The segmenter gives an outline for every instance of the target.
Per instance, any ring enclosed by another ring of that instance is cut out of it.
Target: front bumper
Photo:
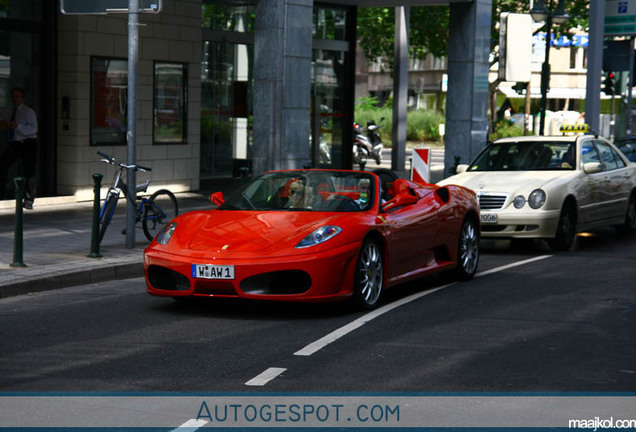
[[[482,238],[551,238],[555,237],[560,215],[560,210],[547,210],[517,209],[511,206],[502,210],[493,211],[489,210],[481,210],[482,219],[481,230]],[[497,214],[497,223],[486,223],[482,221],[488,218],[489,214]]]
[[[355,270],[360,244],[353,243],[315,254],[306,253],[280,258],[226,258],[220,259],[195,257],[164,252],[160,246],[151,246],[145,250],[144,265],[148,293],[157,296],[182,297],[192,296],[213,297],[236,297],[256,299],[298,302],[311,302],[335,300],[351,296]],[[234,265],[235,278],[231,280],[219,279],[203,279],[192,276],[192,264],[212,264],[219,265]]]

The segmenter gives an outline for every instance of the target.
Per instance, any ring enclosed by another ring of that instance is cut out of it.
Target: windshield
[[[373,203],[375,195],[375,185],[374,178],[370,173],[321,170],[301,170],[297,171],[282,171],[266,173],[252,181],[230,196],[218,209],[223,210],[293,211],[362,211],[370,209]]]
[[[574,152],[574,143],[559,141],[528,141],[524,142],[511,142],[490,144],[475,160],[469,167],[467,171],[516,171],[539,170],[573,170],[575,165],[573,158]]]

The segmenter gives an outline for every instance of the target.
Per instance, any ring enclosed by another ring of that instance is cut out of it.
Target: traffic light
[[[615,93],[615,74],[612,72],[607,72],[604,78],[603,83],[603,92],[607,95],[613,96]]]

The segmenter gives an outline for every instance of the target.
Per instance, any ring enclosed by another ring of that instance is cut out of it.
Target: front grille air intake
[[[485,210],[497,210],[503,208],[506,201],[507,195],[499,195],[481,194],[477,197],[479,198],[479,203],[480,209]]]

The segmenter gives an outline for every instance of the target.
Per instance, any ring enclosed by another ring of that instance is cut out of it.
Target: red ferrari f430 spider
[[[383,290],[432,272],[451,271],[460,279],[472,278],[478,266],[480,233],[479,210],[475,195],[471,190],[458,186],[442,186],[416,183],[396,176],[362,171],[307,169],[268,172],[255,178],[225,199],[222,193],[211,194],[211,200],[218,206],[214,209],[188,212],[178,216],[163,228],[144,252],[144,265],[148,292],[153,295],[179,298],[195,296],[234,297],[295,302],[311,302],[351,299],[364,309],[377,306]]]

